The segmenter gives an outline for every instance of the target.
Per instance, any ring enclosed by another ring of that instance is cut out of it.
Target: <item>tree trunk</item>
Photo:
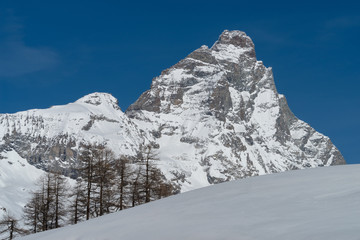
[[[14,225],[14,220],[10,220],[10,234],[9,239],[12,240],[13,239]]]

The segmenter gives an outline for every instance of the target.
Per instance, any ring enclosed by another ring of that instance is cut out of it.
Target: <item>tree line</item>
[[[147,145],[143,147],[136,158],[132,159],[122,156],[117,158],[113,152],[105,146],[100,144],[82,144],[79,151],[78,158],[79,167],[76,169],[78,176],[76,183],[70,185],[65,177],[55,170],[51,170],[45,174],[38,180],[36,190],[32,192],[29,200],[25,206],[23,219],[25,225],[25,229],[18,227],[18,220],[8,216],[0,221],[0,233],[8,233],[7,239],[12,239],[16,234],[21,235],[31,233],[35,233],[61,227],[69,224],[73,224],[93,218],[132,207],[158,199],[172,195],[175,191],[171,184],[167,182],[163,175],[157,166],[158,157],[151,145]],[[16,227],[11,228],[11,224]]]

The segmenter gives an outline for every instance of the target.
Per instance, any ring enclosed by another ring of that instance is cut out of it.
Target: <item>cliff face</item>
[[[257,60],[253,42],[243,31],[224,31],[212,47],[202,46],[154,79],[150,89],[141,95],[139,99],[129,107],[125,114],[119,109],[116,98],[106,93],[94,93],[86,96],[73,103],[42,110],[31,110],[14,114],[0,114],[0,152],[14,151],[30,163],[42,169],[47,169],[49,165],[59,165],[67,175],[71,175],[71,169],[76,165],[79,144],[83,142],[104,143],[118,155],[126,155],[134,158],[142,145],[150,143],[158,150],[160,160],[158,165],[168,179],[185,191],[224,181],[250,176],[310,167],[345,164],[342,155],[327,137],[317,132],[306,123],[296,118],[290,110],[284,96],[277,93],[271,69],[264,66],[262,62]]]

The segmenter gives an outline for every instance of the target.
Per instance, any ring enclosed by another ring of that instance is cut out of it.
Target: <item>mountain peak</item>
[[[222,34],[220,35],[218,41],[214,44],[231,44],[238,47],[245,48],[254,48],[254,45],[250,37],[245,34],[247,33],[237,30],[230,31],[228,30],[224,30]]]
[[[115,97],[108,93],[99,92],[95,92],[87,95],[77,100],[76,103],[83,103],[97,106],[105,104],[113,106],[115,108],[119,108],[118,104],[118,100]]]
[[[220,38],[223,37],[233,37],[240,36],[238,37],[247,36],[245,32],[238,30],[234,30],[228,31],[230,30],[225,29],[220,36]]]
[[[220,35],[218,39],[211,48],[213,55],[218,56],[217,59],[224,60],[224,58],[229,61],[238,63],[240,55],[244,55],[248,57],[253,60],[256,59],[255,47],[253,42],[250,37],[246,35],[246,33],[241,31],[235,30],[234,31],[224,30],[222,34]]]

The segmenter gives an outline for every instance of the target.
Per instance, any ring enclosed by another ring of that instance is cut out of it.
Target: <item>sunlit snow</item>
[[[139,239],[156,240],[197,239],[216,240],[220,239],[237,240],[241,239],[252,240],[282,239],[301,240],[306,239],[329,240],[358,240],[360,228],[360,165],[341,166],[294,171],[245,179],[221,184],[192,191],[116,213],[105,216],[72,226],[28,236],[23,240],[62,240]]]

